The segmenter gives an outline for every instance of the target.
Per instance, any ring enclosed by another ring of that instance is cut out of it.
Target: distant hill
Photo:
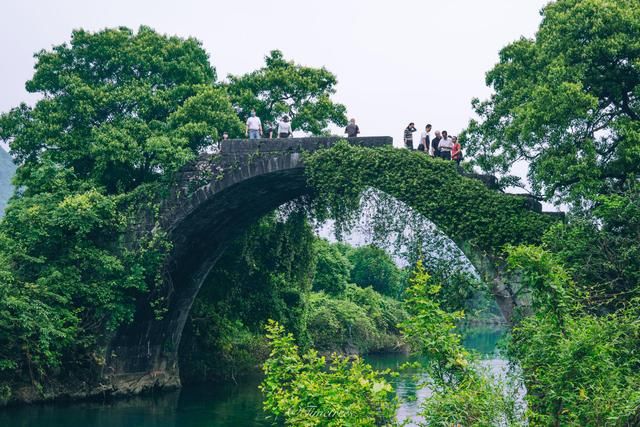
[[[16,167],[13,162],[11,156],[0,146],[0,216],[4,215],[4,210],[7,202],[13,193],[13,187],[11,184],[12,177],[14,176]]]

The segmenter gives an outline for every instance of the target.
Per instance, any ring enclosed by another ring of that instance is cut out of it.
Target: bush
[[[401,292],[401,275],[399,270],[393,260],[384,250],[372,245],[369,245],[361,247],[355,248],[349,252],[348,257],[353,266],[351,272],[351,282],[363,287],[371,286],[373,289],[381,294],[398,298]]]
[[[309,299],[309,305],[308,332],[315,348],[324,352],[363,353],[388,350],[387,351],[399,350],[403,343],[396,325],[405,318],[406,314],[400,303],[388,297],[382,296],[371,288],[364,289],[352,284],[348,284],[342,296],[335,297],[322,293],[312,293]]]
[[[350,277],[351,265],[349,261],[339,248],[338,246],[334,245],[323,239],[316,239],[314,243],[314,249],[317,259],[316,269],[313,281],[313,289],[317,291],[324,291],[330,294],[336,295],[342,292],[345,288]]]
[[[528,392],[526,396],[531,422],[543,425],[634,425],[634,418],[640,416],[640,374],[640,354],[640,329],[638,300],[632,301],[630,305],[610,315],[600,316],[590,314],[582,302],[581,289],[574,284],[569,273],[559,264],[557,256],[537,247],[510,248],[509,262],[512,269],[517,269],[525,286],[532,294],[535,313],[523,319],[514,327],[508,347],[509,357],[522,368],[524,382]]]
[[[270,357],[263,367],[265,377],[260,387],[265,396],[263,404],[265,411],[275,417],[275,421],[284,421],[285,425],[302,426],[380,426],[393,425],[397,406],[392,387],[384,378],[382,373],[375,371],[358,357],[348,358],[333,355],[329,363],[329,370],[325,369],[326,360],[313,350],[301,355],[291,334],[286,334],[283,327],[271,320],[266,327],[271,349]]]

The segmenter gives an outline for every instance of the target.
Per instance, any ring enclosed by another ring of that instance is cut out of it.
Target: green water
[[[158,427],[204,427],[215,426],[226,427],[265,426],[271,425],[264,417],[261,408],[261,396],[257,387],[261,378],[243,379],[240,384],[211,384],[199,386],[190,386],[175,392],[108,402],[94,402],[67,404],[58,403],[7,408],[0,410],[0,427]],[[495,369],[502,369],[504,362],[496,351],[496,344],[505,331],[498,329],[472,329],[465,334],[465,345],[482,353],[486,363]],[[415,379],[408,373],[392,379],[398,395],[402,397],[415,396],[419,399],[429,391],[417,387]],[[396,368],[407,360],[406,356],[396,354],[368,355],[367,360],[377,368]],[[399,419],[414,416],[417,410],[417,403],[404,403],[399,410]]]

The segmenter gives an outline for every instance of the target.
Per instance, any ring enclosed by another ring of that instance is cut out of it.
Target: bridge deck
[[[392,146],[393,140],[390,136],[378,136],[353,138],[335,137],[332,136],[328,137],[281,138],[266,139],[268,138],[254,139],[231,139],[220,142],[220,149],[219,153],[224,157],[242,158],[257,152],[265,154],[273,153],[312,152],[321,149],[330,147],[341,140],[346,140],[349,144],[373,148],[374,147]]]

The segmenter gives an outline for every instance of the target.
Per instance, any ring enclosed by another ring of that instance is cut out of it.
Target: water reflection
[[[0,426],[5,427],[179,427],[215,427],[266,426],[271,424],[264,419],[261,403],[262,396],[258,388],[260,378],[249,378],[238,384],[209,384],[201,386],[191,386],[175,392],[108,402],[92,402],[68,404],[60,403],[0,409]],[[464,345],[483,354],[484,362],[496,373],[504,368],[504,362],[496,351],[496,344],[505,332],[501,329],[474,329],[464,334]],[[392,380],[399,396],[404,402],[399,412],[400,419],[414,417],[418,410],[418,402],[428,395],[429,391],[421,387],[413,374],[406,372]],[[397,368],[408,360],[407,356],[395,354],[366,356],[367,360],[378,369]]]
[[[504,336],[506,329],[499,327],[476,327],[463,330],[463,343],[465,347],[479,353],[482,359],[482,365],[489,369],[493,374],[500,378],[504,377],[507,367],[507,363],[500,355],[498,348],[498,343]],[[421,384],[425,377],[416,376],[415,372],[405,371],[398,376],[390,380],[396,390],[396,394],[402,403],[398,413],[399,420],[403,421],[407,419],[420,420],[417,414],[420,408],[420,402],[430,395],[430,391]],[[378,369],[389,369],[396,370],[404,363],[417,360],[406,355],[389,354],[367,355],[366,360],[374,367]]]

